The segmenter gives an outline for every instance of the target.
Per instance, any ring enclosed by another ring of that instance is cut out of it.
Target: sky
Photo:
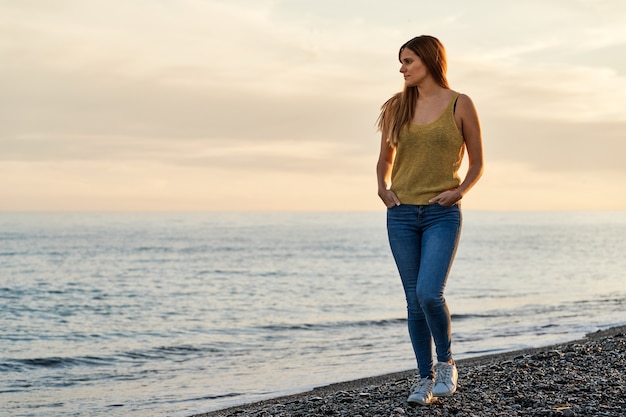
[[[375,125],[381,103],[403,87],[397,56],[399,46],[414,36],[428,34],[440,38],[448,53],[448,79],[453,89],[471,96],[481,118],[486,170],[480,182],[464,197],[463,208],[478,210],[626,210],[626,3],[622,0],[443,0],[439,1],[391,0],[0,0],[0,211],[304,211],[385,210],[377,195],[375,168],[381,139]]]

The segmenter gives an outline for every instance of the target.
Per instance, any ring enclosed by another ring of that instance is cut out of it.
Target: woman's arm
[[[378,194],[385,205],[389,208],[401,204],[394,192],[389,189],[391,179],[391,175],[395,153],[395,148],[389,145],[386,140],[384,132],[382,133],[381,144],[377,167],[376,167],[378,187]]]
[[[482,175],[483,171],[483,150],[481,129],[478,115],[473,103],[469,97],[465,95],[461,95],[457,103],[459,114],[462,124],[462,133],[465,141],[469,163],[469,167],[463,182],[457,189],[463,197],[478,181]]]

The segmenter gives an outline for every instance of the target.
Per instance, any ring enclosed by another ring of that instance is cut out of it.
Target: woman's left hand
[[[430,203],[436,203],[442,206],[451,206],[458,202],[462,197],[461,192],[457,189],[454,189],[445,191],[429,200]]]

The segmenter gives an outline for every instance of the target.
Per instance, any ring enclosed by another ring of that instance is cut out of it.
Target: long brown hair
[[[398,142],[398,137],[403,128],[409,123],[414,114],[417,100],[419,93],[417,86],[405,87],[403,91],[394,95],[381,106],[381,112],[377,120],[378,130],[384,134],[389,145],[395,147]],[[400,47],[398,54],[399,60],[402,52],[405,48],[409,48],[413,52],[420,58],[437,84],[444,88],[450,88],[446,77],[447,67],[446,54],[444,46],[437,38],[427,35],[421,35],[410,40]]]

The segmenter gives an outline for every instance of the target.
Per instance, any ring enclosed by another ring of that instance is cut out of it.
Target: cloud
[[[626,205],[626,196],[615,191],[622,188],[626,178],[626,173],[607,170],[561,172],[557,171],[538,171],[534,168],[519,162],[505,162],[494,160],[488,162],[486,174],[479,184],[463,201],[463,207],[467,209],[498,210],[599,210],[623,210]]]
[[[469,62],[461,62],[457,79],[459,83],[475,91],[474,95],[482,100],[489,113],[524,119],[544,120],[546,119],[577,122],[586,121],[605,121],[626,120],[626,114],[620,110],[626,103],[626,77],[618,75],[614,70],[600,67],[554,67],[529,64],[525,67]]]
[[[560,172],[564,173],[581,172],[610,171],[626,173],[626,168],[623,163],[624,147],[624,132],[626,132],[626,122],[583,122],[535,121],[531,124],[524,120],[490,118],[486,132],[486,154],[490,159],[512,163],[523,163],[539,172]]]

